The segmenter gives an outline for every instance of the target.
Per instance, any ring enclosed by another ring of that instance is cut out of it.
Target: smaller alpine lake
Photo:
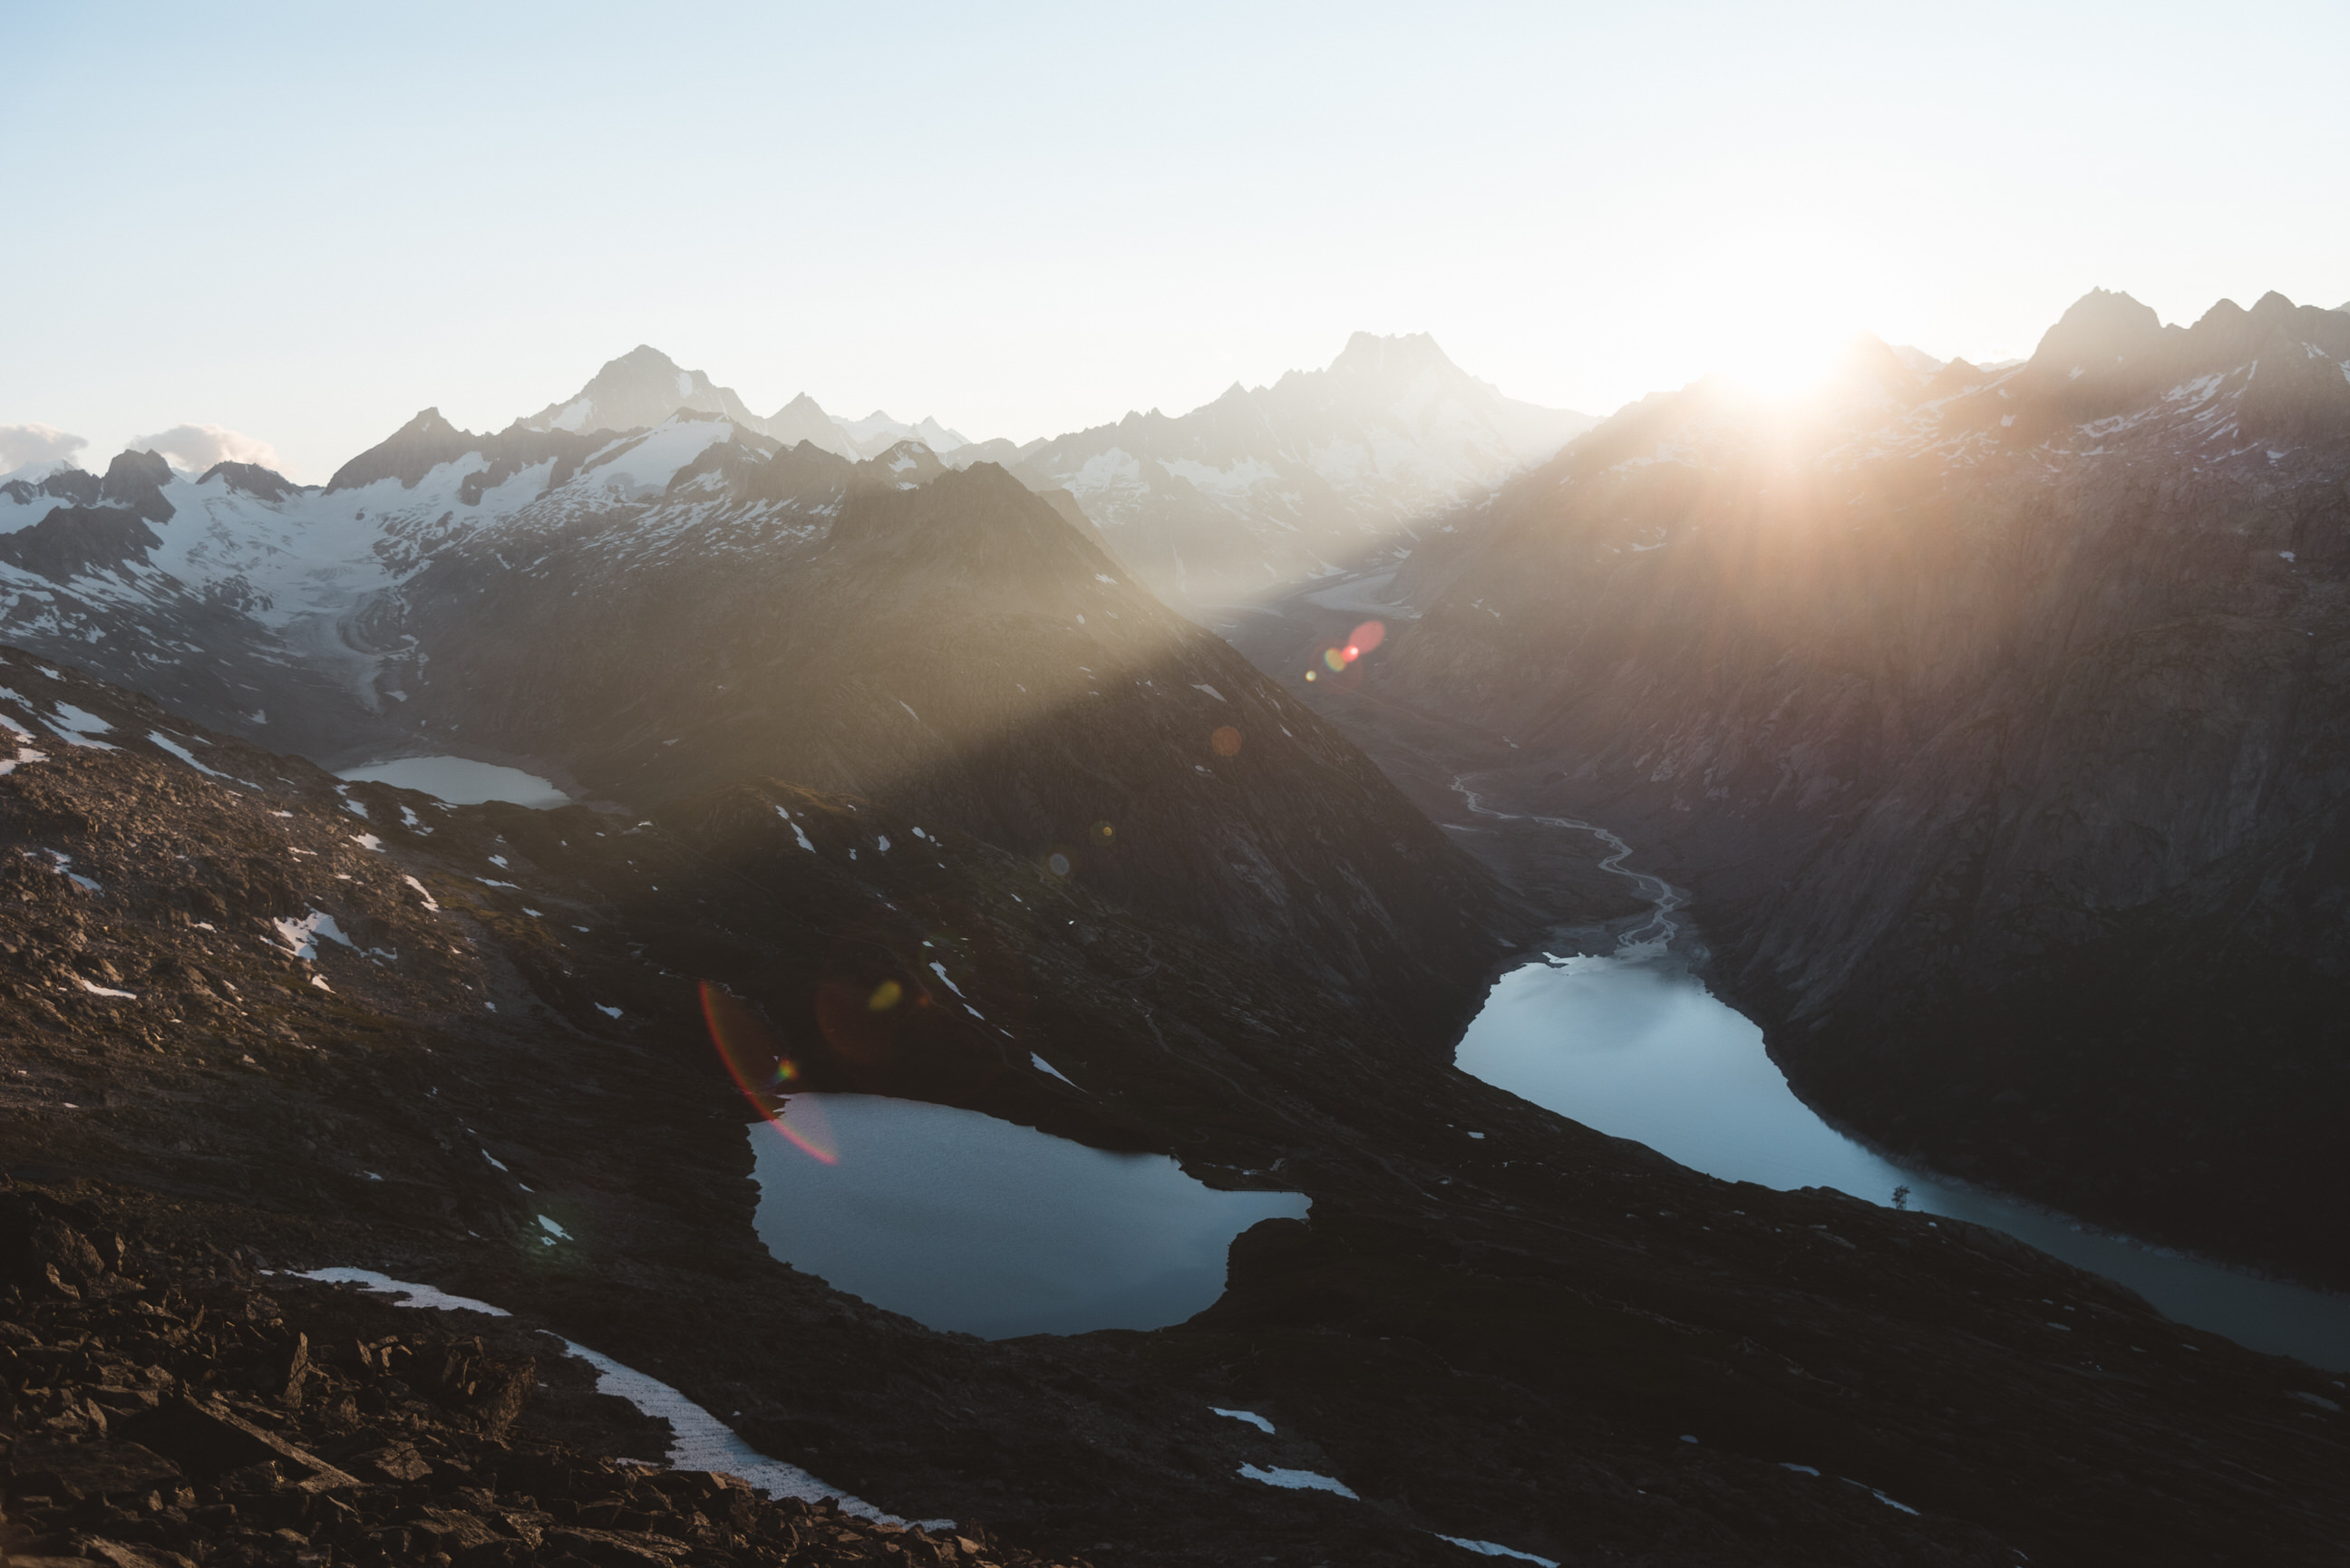
[[[338,777],[349,782],[375,782],[429,794],[452,805],[476,805],[496,800],[539,809],[568,805],[568,797],[551,782],[518,769],[453,756],[409,756],[371,763],[338,771]]]
[[[841,1290],[931,1327],[993,1339],[1116,1328],[1149,1329],[1181,1322],[1213,1303],[1225,1288],[1228,1245],[1239,1233],[1265,1218],[1305,1219],[1310,1199],[1290,1191],[1218,1191],[1187,1176],[1169,1156],[1107,1152],[971,1110],[875,1096],[802,1093],[787,1099],[777,1121],[750,1127],[760,1195],[754,1223],[771,1255]]]

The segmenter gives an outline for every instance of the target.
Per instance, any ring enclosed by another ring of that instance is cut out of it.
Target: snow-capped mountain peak
[[[598,430],[626,430],[657,425],[681,409],[722,415],[748,429],[759,430],[764,424],[732,389],[716,386],[703,371],[681,369],[664,352],[642,344],[607,364],[570,400],[549,406],[523,422],[527,429],[587,433]]]
[[[931,417],[908,424],[879,410],[856,421],[831,414],[804,391],[766,419],[754,414],[732,388],[716,385],[703,371],[681,369],[666,354],[648,345],[641,345],[607,364],[577,393],[519,422],[525,431],[588,433],[650,428],[681,411],[720,416],[746,430],[793,446],[804,441],[854,462],[877,457],[903,441],[915,440],[941,455],[972,445],[970,439]]]
[[[1428,369],[1461,373],[1429,333],[1381,336],[1359,331],[1352,334],[1344,348],[1328,368],[1332,376],[1411,377]]]

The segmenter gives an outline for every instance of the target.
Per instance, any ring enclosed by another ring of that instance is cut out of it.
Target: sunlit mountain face
[[[1594,419],[1513,400],[1458,369],[1425,334],[1385,338],[1357,333],[1326,369],[1290,373],[1270,387],[1232,387],[1217,400],[1177,418],[1153,411],[1022,449],[1015,472],[1070,490],[1120,557],[1170,603],[1222,607],[1271,597],[1366,558],[1405,556],[1418,538],[1413,526],[1434,513],[1475,498],[1510,474],[1549,455]]]

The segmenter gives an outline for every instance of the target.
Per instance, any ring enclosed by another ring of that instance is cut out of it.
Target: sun
[[[1717,373],[1773,400],[1794,401],[1819,388],[1858,329],[1821,320],[1784,323],[1756,332],[1726,350]]]
[[[1732,259],[1720,296],[1721,307],[1711,313],[1706,369],[1774,400],[1794,400],[1818,388],[1866,326],[1865,321],[1873,291],[1866,279],[1855,275],[1854,256],[1782,235],[1757,235],[1748,253]]]

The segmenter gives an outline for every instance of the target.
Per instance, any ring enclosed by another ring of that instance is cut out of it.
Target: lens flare
[[[1347,655],[1342,649],[1334,647],[1325,650],[1322,657],[1324,665],[1333,673],[1346,670],[1348,660]]]
[[[821,1164],[838,1164],[837,1140],[815,1099],[803,1096],[783,1108],[783,1114],[767,1117],[769,1123],[785,1139]]]
[[[1049,852],[1044,862],[1045,868],[1055,877],[1065,878],[1070,876],[1075,868],[1073,859],[1067,852],[1058,849]]]
[[[699,986],[702,1007],[714,1047],[745,1099],[791,1143],[824,1164],[837,1164],[838,1156],[828,1128],[812,1103],[795,1116],[797,1126],[786,1126],[779,1115],[786,1085],[797,1080],[798,1071],[758,1014],[745,1002],[704,980]]]
[[[1110,842],[1116,834],[1113,825],[1107,821],[1097,821],[1090,829],[1090,835],[1094,842],[1098,845],[1105,845]]]
[[[871,992],[867,1001],[868,1010],[876,1012],[885,1012],[896,1006],[903,996],[903,988],[896,980],[883,980]]]
[[[1317,671],[1310,669],[1305,672],[1304,679],[1310,683],[1317,679]]]
[[[1210,742],[1212,751],[1221,757],[1229,758],[1237,755],[1242,748],[1242,735],[1236,727],[1228,725],[1219,727],[1211,733]]]
[[[1383,623],[1377,620],[1370,620],[1359,625],[1349,634],[1347,644],[1351,655],[1357,656],[1374,651],[1384,639],[1386,629]]]

